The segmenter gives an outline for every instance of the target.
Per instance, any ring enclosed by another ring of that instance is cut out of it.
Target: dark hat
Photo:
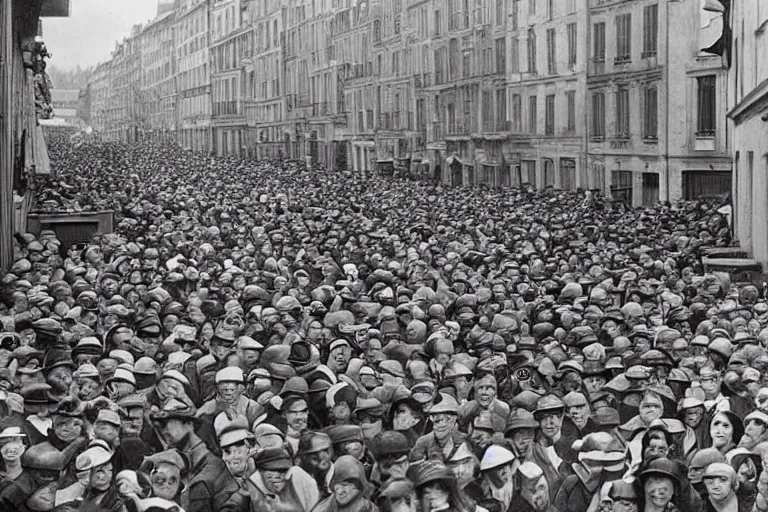
[[[351,442],[358,442],[363,443],[364,439],[362,429],[360,426],[354,425],[333,425],[323,429],[323,432],[329,436],[333,445],[338,445]]]
[[[80,403],[74,399],[66,399],[61,401],[58,405],[51,413],[53,415],[75,418],[84,418],[84,413]]]
[[[514,431],[521,429],[533,429],[538,428],[539,422],[535,420],[534,415],[530,412],[522,408],[516,408],[510,415],[508,419],[505,431],[505,435],[509,437]]]
[[[666,476],[672,479],[676,486],[679,486],[681,481],[681,472],[679,464],[667,458],[660,458],[651,462],[646,469],[639,473],[640,482],[645,482],[646,479],[651,476]]]
[[[327,434],[320,432],[306,431],[301,434],[298,447],[298,452],[300,455],[316,453],[332,448],[332,442],[330,438]]]
[[[71,350],[54,347],[47,352],[43,363],[43,371],[47,373],[58,367],[68,367],[74,370],[77,368],[76,364],[72,361]]]
[[[259,470],[276,471],[286,471],[293,466],[293,461],[291,456],[286,449],[281,447],[282,448],[267,448],[258,452],[254,458],[255,467]]]
[[[21,388],[20,393],[23,398],[26,405],[50,405],[58,403],[51,395],[52,388],[50,385],[43,383],[32,383]]]
[[[407,472],[407,475],[417,489],[433,482],[451,482],[455,481],[455,476],[452,471],[441,462],[433,460],[426,460],[410,467]]]
[[[398,431],[390,430],[379,433],[371,440],[369,448],[372,454],[376,460],[381,460],[388,457],[401,457],[410,453],[410,447],[407,439],[404,434]]]

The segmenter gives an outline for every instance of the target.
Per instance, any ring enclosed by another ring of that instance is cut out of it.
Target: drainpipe
[[[665,115],[665,145],[663,157],[665,165],[666,197],[667,201],[671,203],[670,192],[669,152],[669,143],[670,139],[669,132],[669,101],[670,103],[669,94],[670,89],[669,82],[670,51],[669,28],[670,19],[669,14],[669,0],[665,4],[665,42],[666,46],[665,51],[665,64],[664,68],[666,104]]]

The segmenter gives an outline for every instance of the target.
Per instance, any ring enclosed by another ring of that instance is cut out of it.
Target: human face
[[[645,484],[644,489],[646,503],[652,503],[657,510],[661,510],[665,508],[673,496],[674,488],[672,481],[668,478],[650,476]]]
[[[717,395],[720,391],[720,381],[718,377],[714,376],[708,376],[700,379],[701,388],[705,393],[708,397],[713,397]]]
[[[180,490],[181,481],[180,470],[176,466],[165,463],[159,463],[153,470],[150,477],[153,494],[157,497],[171,501],[175,500]]]
[[[433,425],[433,432],[438,440],[443,440],[449,437],[456,424],[456,416],[449,414],[433,414],[431,418]]]
[[[300,432],[306,429],[308,424],[308,408],[307,403],[303,400],[299,400],[292,403],[289,409],[285,413],[285,417],[289,428],[296,432]]]
[[[239,398],[242,391],[241,385],[237,383],[233,382],[223,382],[219,383],[217,387],[220,398],[226,403],[231,404],[235,404]]]
[[[409,466],[408,455],[404,455],[396,458],[388,457],[381,460],[379,465],[383,476],[395,478],[404,478]]]
[[[350,421],[351,415],[351,410],[347,402],[342,401],[336,404],[335,404],[331,411],[332,418],[338,423]]]
[[[378,434],[382,431],[383,425],[382,419],[369,416],[360,419],[360,425],[362,429],[364,438],[369,440],[374,438]]]
[[[47,381],[56,393],[67,393],[71,387],[72,381],[72,369],[68,367],[57,367],[52,370],[47,377]]]
[[[192,431],[192,427],[191,425],[177,419],[171,419],[166,422],[158,422],[157,424],[159,432],[171,446],[179,446]]]
[[[231,473],[236,476],[243,476],[246,472],[248,468],[249,448],[245,441],[232,445],[228,446],[222,449],[222,458]]]
[[[720,476],[714,477],[705,478],[704,481],[706,488],[711,499],[716,502],[720,502],[728,498],[731,492],[731,480],[725,476]]]
[[[166,378],[162,379],[156,384],[157,390],[161,395],[167,398],[174,398],[183,395],[183,385],[175,379]]]
[[[74,440],[82,434],[82,420],[79,418],[74,418],[59,416],[58,415],[53,417],[53,424],[54,432],[61,441],[68,443]]]
[[[568,414],[572,421],[581,429],[588,421],[590,416],[590,412],[589,405],[585,403],[585,405],[569,407]]]
[[[699,407],[693,407],[685,410],[683,422],[690,428],[696,428],[700,423],[703,418],[704,414],[704,407],[703,406]]]
[[[588,376],[583,379],[583,383],[586,391],[590,394],[594,393],[602,389],[606,382],[605,378],[598,376]]]
[[[756,442],[762,440],[762,439],[766,432],[767,427],[765,423],[758,419],[750,419],[747,423],[745,427],[745,434],[750,439]]]
[[[78,384],[78,395],[80,399],[86,401],[91,400],[95,398],[100,394],[101,388],[100,384],[96,381],[92,379],[88,378],[80,378]]]
[[[340,373],[346,372],[348,365],[350,357],[350,353],[348,347],[341,347],[334,350],[332,354],[333,359]]]
[[[111,485],[113,473],[113,467],[111,463],[107,463],[91,470],[90,484],[93,489],[99,492],[105,492]]]
[[[5,443],[0,446],[0,454],[3,460],[6,464],[18,462],[25,451],[25,446],[21,439],[17,438],[5,442]]]
[[[119,428],[115,425],[103,421],[101,422],[96,422],[94,425],[94,434],[96,438],[101,439],[105,441],[110,445],[116,441],[118,437],[119,433]]]
[[[656,419],[661,417],[663,410],[662,402],[654,397],[646,397],[640,405],[639,410],[639,418],[647,425]]]
[[[419,421],[414,412],[407,404],[399,404],[395,412],[393,420],[393,426],[395,430],[406,430],[419,422]]]
[[[540,423],[540,428],[543,435],[548,438],[553,439],[559,435],[562,424],[562,415],[558,413],[555,414],[549,413],[541,418]]]
[[[492,437],[492,433],[482,429],[473,429],[471,433],[470,438],[475,445],[482,448],[489,446],[491,442]]]
[[[614,499],[613,502],[613,512],[637,512],[638,508],[638,505],[636,501],[625,499]]]
[[[648,461],[666,457],[669,451],[669,447],[662,435],[651,439],[648,446],[643,454],[643,460],[647,462]]]
[[[286,471],[270,470],[264,470],[260,472],[266,485],[272,492],[276,494],[280,494],[285,487],[286,480],[285,482]]]
[[[496,395],[496,388],[492,385],[483,381],[476,386],[476,398],[478,403],[481,407],[485,408],[489,407],[492,403]]]
[[[333,490],[335,499],[339,506],[344,507],[356,499],[359,495],[360,491],[355,483],[351,482],[339,482],[333,485]]]
[[[99,359],[99,355],[87,354],[78,354],[75,358],[75,362],[78,367],[84,364],[88,363],[96,365]]]
[[[361,442],[357,441],[353,441],[344,444],[342,450],[343,454],[351,455],[352,456],[359,460],[362,460],[365,454],[365,447]]]
[[[428,504],[430,509],[435,509],[439,510],[445,507],[449,502],[449,494],[446,488],[441,483],[433,483],[435,484],[430,484],[424,487],[423,494],[424,499]]]
[[[96,365],[102,379],[102,382],[106,382],[114,373],[117,367],[117,361],[113,359],[102,359]]]
[[[710,429],[710,433],[714,448],[721,448],[727,446],[733,440],[733,426],[729,418],[724,414],[720,413],[715,415],[712,421]]]
[[[132,408],[127,411],[127,417],[123,417],[121,420],[121,431],[123,436],[129,437],[138,437],[143,429],[144,417],[142,409],[138,408]]]
[[[527,454],[534,437],[534,429],[528,428],[521,428],[523,429],[518,429],[513,432],[511,440],[516,452],[521,455]]]
[[[331,465],[331,455],[329,450],[322,450],[322,451],[314,453],[309,456],[309,461],[311,466],[317,470],[324,473],[330,469]]]

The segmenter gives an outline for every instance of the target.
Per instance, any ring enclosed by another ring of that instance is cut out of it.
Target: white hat
[[[189,380],[183,374],[176,370],[167,370],[161,375],[160,380],[165,379],[170,379],[175,380],[186,386],[190,386]]]
[[[108,423],[121,427],[121,421],[118,413],[109,409],[100,409],[95,422],[101,422]]]
[[[527,461],[520,465],[518,470],[523,476],[525,478],[529,480],[537,480],[543,475],[543,471],[537,464]]]
[[[135,360],[133,356],[130,352],[123,350],[116,349],[109,352],[109,358],[115,359],[119,362],[123,363],[127,363],[133,366],[135,362]]]
[[[12,439],[16,438],[21,439],[27,437],[22,431],[20,427],[6,427],[0,434],[0,439]]]
[[[117,381],[127,382],[133,384],[131,385],[136,386],[136,380],[133,373],[123,368],[117,368],[112,376],[109,380],[110,382]]]
[[[331,352],[337,348],[342,347],[350,347],[349,343],[345,340],[343,339],[336,339],[330,344],[329,351]]]
[[[98,370],[94,364],[86,363],[79,366],[73,375],[76,378],[88,378],[100,380],[101,378],[100,374]]]
[[[768,414],[760,410],[756,410],[745,416],[744,421],[745,426],[750,420],[757,420],[767,425],[768,425]]]
[[[493,444],[487,448],[481,462],[480,467],[481,471],[485,471],[509,464],[515,460],[515,455],[510,451],[498,445]]]
[[[225,382],[234,382],[244,384],[245,381],[243,371],[238,367],[231,366],[222,369],[217,372],[215,376],[215,383],[217,384]]]
[[[249,336],[240,336],[236,341],[238,348],[242,350],[260,350],[265,349],[263,345],[251,337]]]
[[[175,352],[171,352],[168,356],[166,361],[170,364],[177,365],[181,365],[185,364],[187,360],[191,358],[191,354],[187,352],[181,351],[177,351]]]
[[[86,450],[76,458],[75,465],[77,471],[87,471],[98,467],[107,463],[111,460],[113,453],[100,446],[95,446]]]

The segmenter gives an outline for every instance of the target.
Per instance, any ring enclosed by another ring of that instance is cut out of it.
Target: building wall
[[[733,3],[731,23],[733,34],[731,53],[731,64],[728,74],[728,119],[735,174],[733,182],[734,230],[742,248],[752,254],[753,258],[764,265],[768,265],[768,230],[764,220],[768,214],[768,141],[768,35],[765,30],[768,25],[768,7],[761,0],[742,0]]]

